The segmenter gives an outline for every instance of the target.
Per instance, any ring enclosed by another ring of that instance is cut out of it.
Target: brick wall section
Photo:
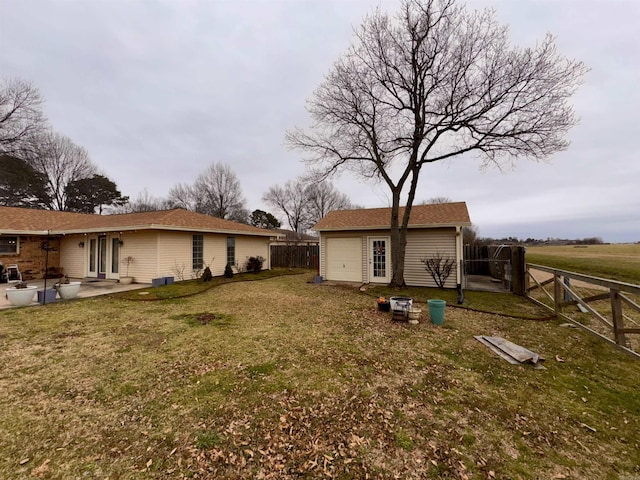
[[[6,268],[8,265],[17,264],[23,276],[23,280],[38,279],[43,279],[45,274],[46,252],[40,248],[45,238],[37,236],[20,236],[20,252],[18,255],[4,254],[0,255],[0,260]],[[49,251],[48,262],[49,271],[55,275],[60,274],[60,243],[59,238],[51,238],[49,243],[52,250]]]

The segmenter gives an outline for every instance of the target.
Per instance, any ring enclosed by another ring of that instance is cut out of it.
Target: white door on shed
[[[327,271],[326,275],[328,280],[362,282],[362,240],[359,238],[328,238],[326,244],[326,267]]]
[[[391,278],[389,249],[390,241],[389,237],[374,238],[370,237],[368,242],[369,254],[369,282],[374,283],[389,283]]]

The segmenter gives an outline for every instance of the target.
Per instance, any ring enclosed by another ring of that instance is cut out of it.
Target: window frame
[[[235,242],[236,238],[232,236],[227,236],[226,245],[226,250],[227,264],[231,266],[235,266],[236,262],[235,257],[236,251],[236,247]]]
[[[192,234],[192,270],[197,271],[202,269],[204,265],[204,234]]]
[[[20,236],[16,235],[4,235],[0,237],[0,255],[18,255],[20,252]],[[11,239],[14,239],[15,243],[15,247],[14,251],[3,251],[2,247],[6,245],[8,248],[11,244]]]

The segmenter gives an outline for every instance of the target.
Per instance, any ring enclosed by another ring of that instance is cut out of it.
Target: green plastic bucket
[[[442,325],[444,321],[446,301],[438,299],[430,299],[427,301],[429,309],[429,313],[432,323],[436,325]]]

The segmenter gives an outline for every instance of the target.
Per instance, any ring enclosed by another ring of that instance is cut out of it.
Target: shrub
[[[439,288],[443,288],[455,264],[455,260],[448,257],[444,257],[438,251],[434,256],[421,258],[420,260],[424,265],[426,270],[431,276]]]
[[[213,278],[210,268],[207,266],[204,270],[202,275],[201,277],[201,281],[204,282],[208,282],[212,280]]]
[[[265,258],[258,256],[256,257],[250,257],[247,262],[246,270],[249,272],[259,273],[262,269]]]
[[[233,271],[231,265],[228,263],[225,268],[224,275],[227,278],[232,278],[234,274],[233,275]]]

